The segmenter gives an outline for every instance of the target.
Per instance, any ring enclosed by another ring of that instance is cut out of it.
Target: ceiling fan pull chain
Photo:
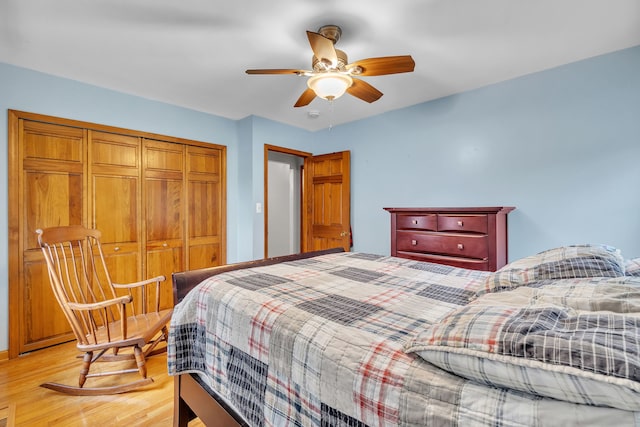
[[[330,106],[329,117],[329,131],[333,130],[332,129],[332,125],[334,112],[334,99],[330,99],[329,102]]]

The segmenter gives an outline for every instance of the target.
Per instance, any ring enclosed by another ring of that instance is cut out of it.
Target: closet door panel
[[[92,146],[91,158],[93,167],[113,168],[119,173],[138,175],[140,151],[139,144],[139,138],[130,136],[101,132],[93,131],[90,133]]]
[[[195,269],[221,265],[222,261],[220,255],[221,235],[220,222],[220,185],[216,182],[189,181],[189,191],[189,269]]]
[[[75,338],[63,313],[57,304],[49,283],[49,279],[46,265],[38,253],[32,252],[26,256],[23,264],[24,268],[24,285],[21,297],[24,302],[22,309],[22,326],[21,353],[32,351],[47,346],[69,341]]]
[[[61,225],[82,225],[83,179],[82,174],[76,174],[53,172],[26,172],[24,180],[25,184],[25,222],[23,262],[23,272],[20,303],[21,307],[21,342],[20,353],[26,352],[46,346],[68,341],[74,339],[69,325],[52,292],[46,267],[37,240],[35,229]]]
[[[83,223],[82,213],[83,195],[83,173],[74,173],[39,171],[25,171],[24,177],[25,189],[24,200],[25,220],[24,241],[26,250],[40,250],[35,230],[54,226],[67,225],[79,225]]]
[[[172,273],[185,270],[185,217],[186,203],[184,173],[185,163],[185,145],[145,139],[143,143],[143,182],[146,253],[146,277],[153,277],[159,275],[164,275],[169,283],[164,285],[161,297],[161,306],[164,308],[172,306],[172,289],[170,285]]]
[[[84,130],[77,127],[67,126],[28,120],[23,120],[23,127],[22,137],[23,147],[23,157],[25,161],[31,160],[42,159],[49,161],[60,161],[79,164],[83,164],[85,144],[84,143]]]
[[[215,148],[193,147],[187,147],[187,176],[189,245],[189,269],[196,269],[220,265],[224,262],[221,252],[221,247],[223,243],[222,234],[223,215],[222,208],[223,202],[222,179],[223,163],[221,150]]]
[[[172,273],[184,270],[184,245],[182,221],[182,205],[184,201],[183,183],[179,181],[165,180],[155,178],[145,180],[146,235],[146,277],[150,278],[159,275],[164,275],[168,283],[163,287],[161,308],[167,308],[173,305],[172,289],[170,285]]]
[[[146,214],[146,228],[147,242],[152,242],[162,240],[181,240],[183,237],[183,232],[182,205],[185,201],[182,181],[153,178],[145,180],[146,204],[145,202]]]
[[[189,195],[189,238],[197,238],[211,236],[219,236],[220,232],[220,186],[219,182],[211,181],[202,181],[190,180],[188,189]]]
[[[94,227],[102,231],[102,244],[115,243],[129,243],[138,241],[138,181],[137,177],[109,176],[94,175],[93,180],[94,196],[93,200],[94,206]]]
[[[164,275],[167,282],[162,286],[160,300],[160,305],[161,309],[173,307],[173,295],[171,283],[173,272],[184,271],[183,264],[184,254],[182,245],[173,247],[168,242],[165,247],[164,243],[158,246],[148,245],[146,254],[147,264],[147,272],[146,277],[149,278],[159,275]],[[155,294],[151,292],[149,301],[155,301]]]
[[[191,242],[189,246],[189,270],[204,268],[221,265],[220,244],[214,243],[199,244]]]
[[[90,226],[101,231],[102,235],[101,240],[112,281],[116,283],[128,283],[142,280],[141,231],[140,232],[141,214],[140,139],[136,137],[105,132],[90,131],[90,155],[91,221]],[[134,301],[139,300],[139,295],[134,294]]]
[[[20,177],[18,185],[22,190],[19,200],[21,225],[20,263],[22,267],[18,297],[18,316],[12,315],[12,319],[19,319],[17,326],[12,326],[11,331],[19,336],[11,341],[18,342],[18,354],[74,339],[70,328],[52,293],[47,271],[37,240],[36,229],[64,225],[78,225],[84,223],[85,199],[84,181],[85,177],[85,132],[78,128],[26,120],[22,120],[19,144]]]

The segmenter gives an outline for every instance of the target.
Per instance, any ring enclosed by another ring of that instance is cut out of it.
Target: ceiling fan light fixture
[[[319,74],[309,78],[307,82],[308,87],[312,89],[318,97],[328,100],[333,100],[338,98],[343,95],[346,91],[353,83],[352,78],[348,75],[332,72]]]
[[[335,25],[322,26],[317,32],[306,31],[310,46],[313,52],[312,63],[312,70],[290,69],[247,69],[246,74],[292,74],[309,77],[307,81],[308,88],[302,93],[294,104],[294,108],[307,106],[317,97],[331,101],[340,97],[346,92],[350,95],[368,103],[376,102],[384,94],[365,81],[360,79],[360,75],[364,77],[413,72],[415,67],[415,63],[412,57],[408,55],[377,57],[368,58],[350,63],[345,52],[334,47],[341,35],[341,28]]]

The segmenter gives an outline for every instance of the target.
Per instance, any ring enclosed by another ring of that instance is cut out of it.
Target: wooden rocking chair
[[[44,255],[53,292],[65,315],[77,339],[77,349],[84,353],[78,387],[55,383],[44,383],[42,387],[74,395],[97,395],[122,393],[153,383],[152,378],[147,378],[145,362],[147,356],[165,351],[167,347],[155,348],[158,344],[167,339],[167,327],[173,309],[160,310],[160,283],[166,279],[162,276],[129,284],[112,283],[100,243],[101,231],[78,226],[66,226],[37,230],[39,244]],[[143,379],[118,385],[90,388],[83,387],[87,378],[130,373],[139,372]],[[138,368],[122,369],[107,372],[89,373],[91,364],[99,359],[110,362],[135,359]],[[148,295],[155,293],[155,304],[150,304]],[[134,296],[142,298],[134,303]]]

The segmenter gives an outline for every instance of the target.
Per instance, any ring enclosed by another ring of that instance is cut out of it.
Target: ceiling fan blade
[[[295,107],[302,107],[308,105],[316,96],[315,92],[310,88],[308,88],[299,98],[294,106]]]
[[[308,71],[303,70],[293,69],[250,69],[246,70],[247,75],[248,74],[298,74],[298,75],[306,73]]]
[[[315,57],[320,61],[332,67],[338,66],[337,65],[338,60],[333,41],[325,37],[318,33],[307,31],[308,38]]]
[[[413,72],[415,67],[415,63],[413,59],[410,55],[406,55],[402,56],[394,56],[371,58],[360,60],[346,66],[347,70],[358,66],[362,71],[358,73],[354,72],[354,75],[369,76],[374,76],[409,72]]]
[[[353,83],[347,90],[348,93],[369,103],[376,101],[384,94],[378,90],[374,87],[368,83],[362,80],[353,77]]]

